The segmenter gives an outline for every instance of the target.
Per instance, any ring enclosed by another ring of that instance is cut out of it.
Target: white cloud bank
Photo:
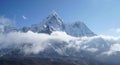
[[[64,53],[66,48],[70,49],[72,48],[76,49],[77,52],[81,52],[79,51],[82,50],[88,51],[94,53],[98,51],[104,51],[100,54],[104,53],[105,54],[111,54],[115,52],[120,51],[120,37],[114,37],[101,35],[92,37],[73,37],[68,35],[64,32],[57,31],[52,33],[51,35],[46,34],[42,33],[34,33],[30,31],[29,31],[25,33],[21,32],[14,32],[6,34],[1,35],[0,38],[0,48],[18,47],[19,47],[24,44],[29,45],[31,46],[24,46],[23,48],[25,53],[34,53],[36,54],[43,51],[51,46],[52,47],[54,47],[53,42],[49,42],[52,40],[53,41],[61,42],[60,43],[56,43],[59,44],[66,44],[66,46],[62,48],[54,48],[54,50],[61,54],[63,54]],[[64,42],[66,43],[61,43],[63,42]]]
[[[10,46],[18,46],[22,44],[32,44],[32,47],[31,48],[27,48],[23,49],[26,51],[24,52],[32,53],[30,52],[37,53],[44,50],[50,43],[48,41],[52,39],[54,40],[55,39],[60,41],[64,41],[68,42],[69,40],[73,38],[74,37],[72,37],[68,35],[64,32],[55,32],[50,35],[42,33],[38,34],[40,33],[34,33],[30,31],[26,32],[28,33],[16,32],[14,32],[6,34],[1,35],[0,38],[0,43],[1,47],[0,45],[1,48],[5,48],[6,46],[6,48]]]

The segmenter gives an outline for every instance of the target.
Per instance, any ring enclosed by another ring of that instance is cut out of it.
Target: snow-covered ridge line
[[[31,30],[31,31],[39,33],[45,33],[50,34],[54,31],[63,31],[72,36],[78,37],[85,36],[95,36],[95,35],[83,22],[79,22],[67,23],[62,20],[58,14],[54,11],[55,12],[53,12],[41,22],[40,23],[31,25],[31,27],[24,27],[20,29],[18,29],[15,27],[7,25],[3,25],[5,26],[3,28],[1,24],[0,27],[0,31],[4,33],[13,32],[17,31],[26,32]]]
[[[63,22],[63,21],[60,17],[56,12],[52,12],[46,19],[41,22],[39,23],[41,24],[35,24],[30,27],[30,30],[34,31],[32,32],[44,33],[48,33],[49,34],[53,31],[63,31],[70,35],[77,37],[86,36],[95,36],[95,35],[84,23],[79,21],[71,23],[69,23]],[[27,27],[26,29],[28,29]]]

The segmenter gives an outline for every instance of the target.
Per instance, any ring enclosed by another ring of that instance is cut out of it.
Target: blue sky
[[[120,0],[0,0],[0,16],[3,16],[16,21],[16,26],[19,27],[26,26],[30,26],[32,24],[41,22],[44,19],[53,11],[51,10],[55,10],[64,21],[68,23],[70,22],[81,21],[85,23],[92,31],[98,34],[113,35],[120,35],[119,33],[120,33]]]

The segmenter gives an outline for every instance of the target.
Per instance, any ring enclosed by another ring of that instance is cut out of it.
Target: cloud
[[[87,48],[86,51],[95,52],[99,51],[98,50],[97,48]]]
[[[4,32],[4,27],[7,26],[12,26],[13,25],[15,21],[12,20],[3,16],[0,16],[0,33],[3,32]]]
[[[70,49],[72,48],[77,51],[75,52],[80,52],[80,50],[83,50],[88,51],[93,53],[101,51],[106,52],[112,51],[113,52],[120,51],[120,40],[119,42],[120,38],[120,37],[114,37],[101,35],[92,37],[73,37],[69,35],[68,35],[64,32],[57,31],[52,33],[51,35],[46,34],[42,33],[36,33],[29,31],[25,33],[21,32],[13,32],[6,34],[1,35],[0,38],[0,46],[1,44],[0,48],[4,48],[13,47],[13,46],[15,47],[19,46],[21,48],[20,46],[23,45],[27,45],[23,47],[25,53],[33,53],[37,54],[37,53],[41,52],[50,47],[53,48],[54,48],[55,51],[61,54],[62,54],[66,53],[65,49],[67,48]],[[54,44],[55,44],[66,45],[62,47],[55,47]],[[104,49],[108,50],[106,51],[102,50]]]
[[[33,46],[29,47],[28,46],[24,47],[24,52],[27,53],[38,53],[42,51],[46,48],[51,44],[53,43],[47,41],[53,40],[53,41],[57,40],[60,41],[64,41],[68,42],[69,40],[73,38],[73,37],[70,36],[63,32],[55,32],[50,35],[42,33],[38,34],[40,33],[34,33],[30,31],[26,32],[28,33],[16,32],[14,32],[6,34],[1,35],[0,38],[0,46],[1,44],[0,48],[4,48],[13,47],[14,44],[15,48],[17,46],[25,44],[27,45],[31,44]]]
[[[108,31],[107,33],[106,31],[106,35],[119,36],[120,34],[120,28],[110,28]]]
[[[22,17],[24,20],[28,18],[27,17],[23,15]]]
[[[13,21],[9,19],[4,17],[5,16],[0,16],[0,25],[2,25],[6,26],[11,25],[11,24]]]
[[[120,33],[120,28],[117,28],[116,31],[118,33]]]
[[[111,28],[110,30],[111,32],[120,33],[120,28]]]
[[[117,44],[112,44],[110,47],[109,51],[107,51],[102,53],[104,56],[104,54],[109,56],[116,53],[116,52],[120,52],[120,43],[115,43]]]

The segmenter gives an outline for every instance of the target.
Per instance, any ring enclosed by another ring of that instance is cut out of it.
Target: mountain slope
[[[43,21],[38,24],[33,24],[31,27],[31,31],[41,33],[48,33],[49,34],[53,31],[62,31],[63,29],[63,25],[64,27],[62,19],[60,19],[56,12],[54,12],[52,13]]]
[[[95,35],[83,22],[77,21],[79,22],[75,22],[70,24],[66,24],[65,27],[65,32],[70,35],[73,36],[77,37],[86,36],[94,36]]]
[[[72,36],[78,37],[83,36],[94,36],[95,35],[83,22],[79,22],[67,23],[63,22],[63,21],[58,15],[56,12],[52,12],[46,19],[41,22],[39,23],[41,24],[35,24],[31,26],[31,30],[34,32],[43,33],[48,33],[49,34],[54,31],[64,31],[68,34]]]

